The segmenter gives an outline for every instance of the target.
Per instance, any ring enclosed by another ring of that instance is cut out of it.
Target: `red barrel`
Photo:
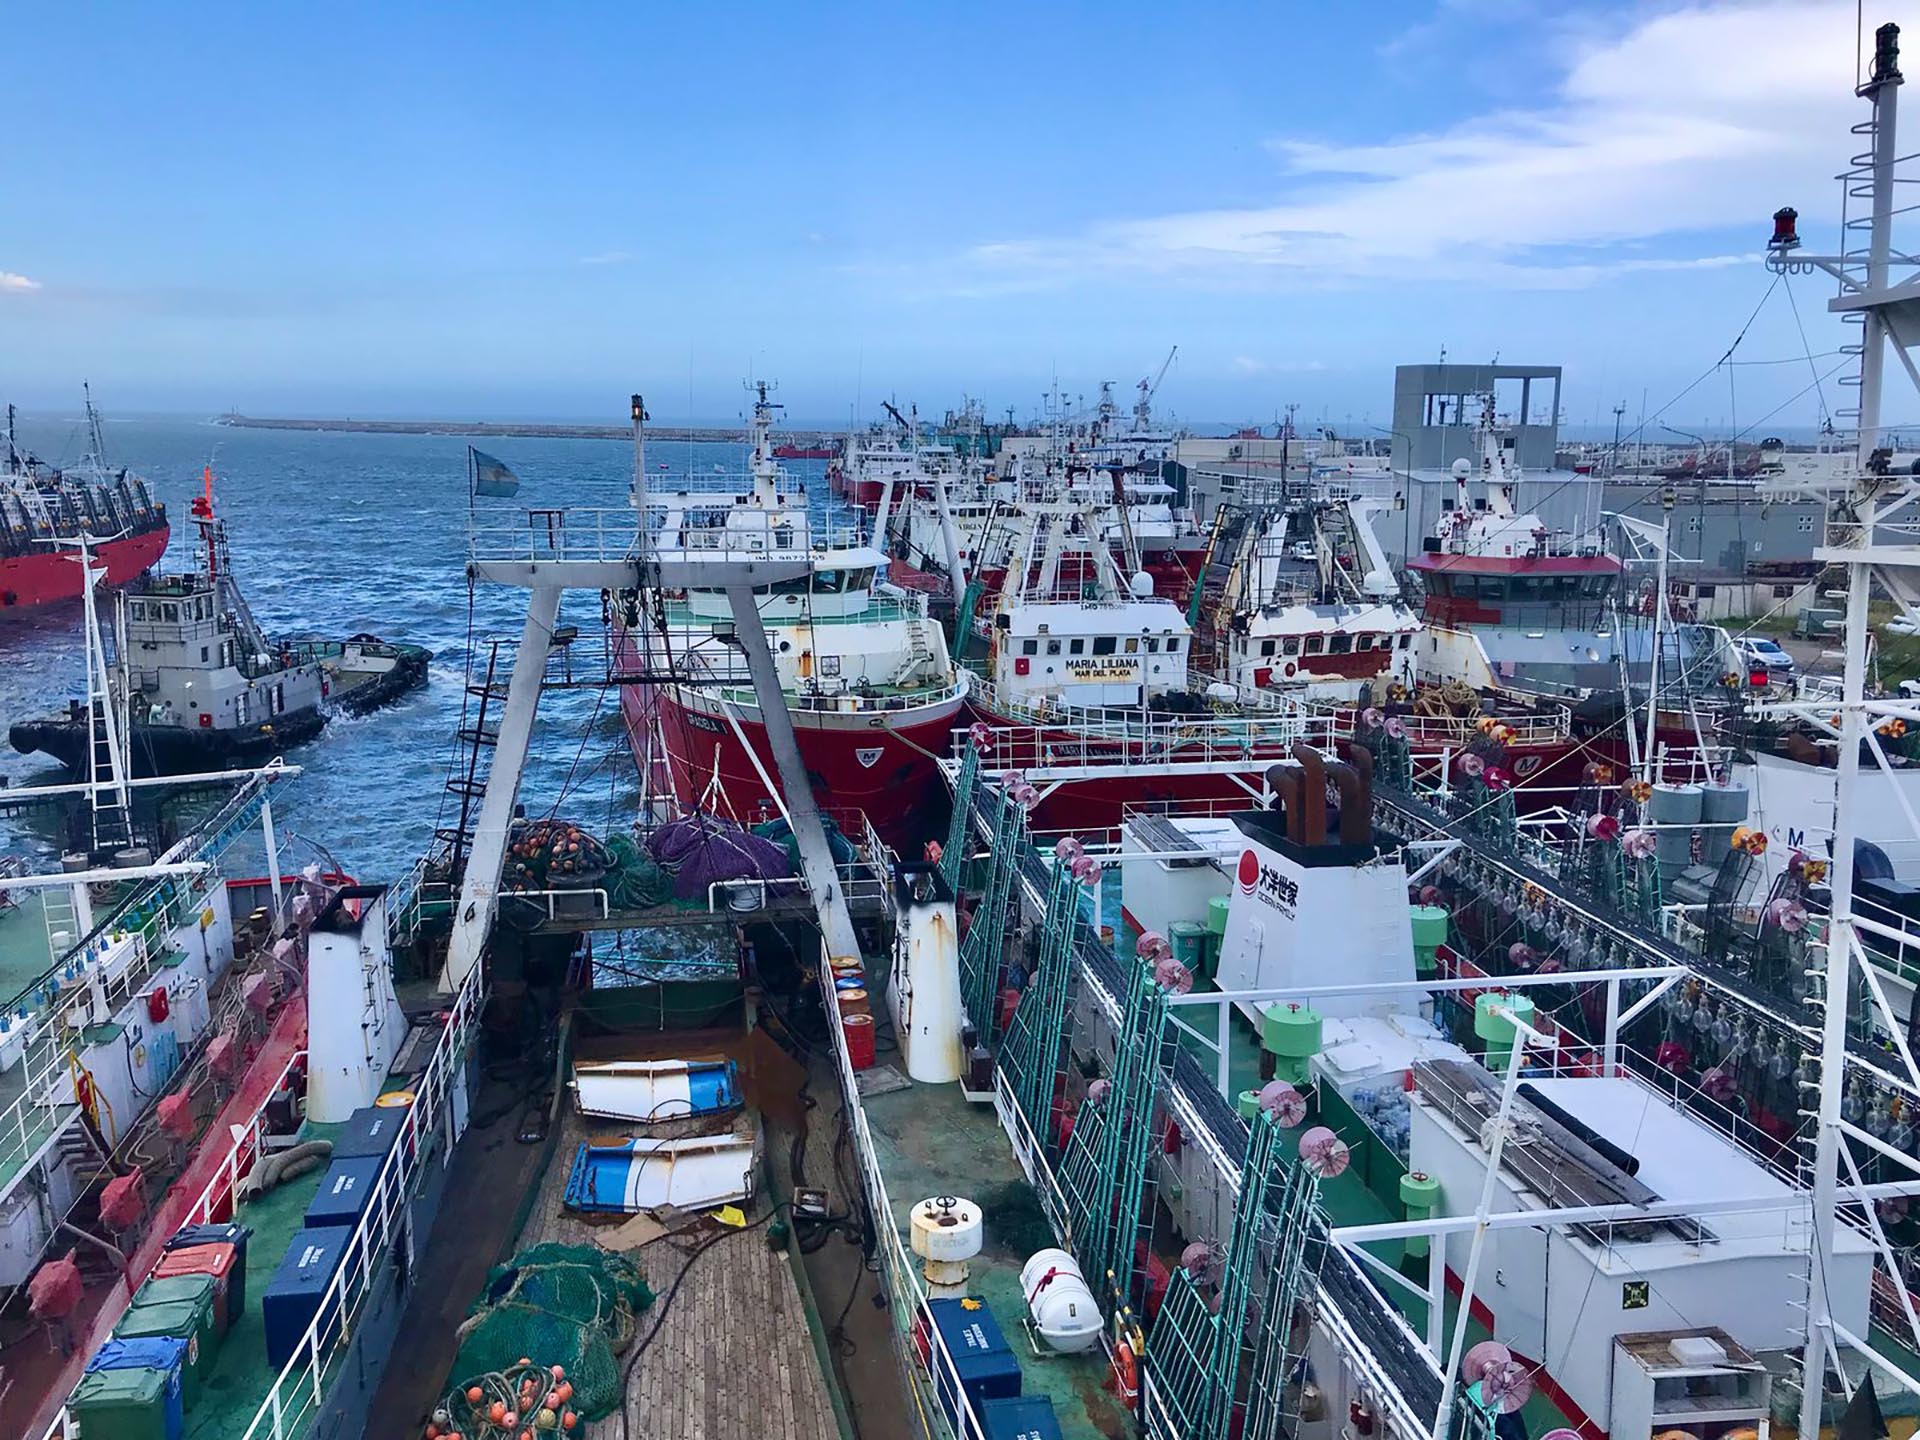
[[[853,1068],[859,1071],[870,1067],[875,1063],[875,1037],[872,1015],[867,1013],[851,1013],[842,1016],[843,1033]]]

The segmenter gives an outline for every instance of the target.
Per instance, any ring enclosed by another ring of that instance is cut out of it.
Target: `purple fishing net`
[[[704,899],[713,883],[733,880],[783,878],[791,873],[788,853],[780,844],[745,830],[730,820],[697,811],[662,826],[646,838],[645,847],[657,864],[672,878],[676,896],[683,900]]]

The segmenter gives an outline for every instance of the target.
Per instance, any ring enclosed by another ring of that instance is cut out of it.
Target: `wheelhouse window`
[[[1310,656],[1323,654],[1325,650],[1325,637],[1318,635],[1306,637],[1305,646],[1305,653]]]
[[[1038,652],[1038,641],[1030,638],[1022,642],[1021,654],[1028,656],[1035,656]]]
[[[1116,653],[1116,638],[1111,636],[1094,637],[1092,652],[1095,656],[1110,655]]]
[[[1072,655],[1081,655],[1085,653],[1085,642],[1083,638],[1075,637],[1069,643],[1069,653]]]
[[[1260,654],[1264,657],[1272,657],[1276,652],[1276,641],[1269,639],[1262,642]]]
[[[1352,649],[1352,636],[1345,633],[1337,633],[1330,637],[1329,648],[1329,654],[1342,655],[1349,653]]]

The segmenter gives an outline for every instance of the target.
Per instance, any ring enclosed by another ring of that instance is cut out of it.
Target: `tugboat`
[[[69,471],[53,467],[20,448],[15,438],[15,408],[8,405],[4,460],[0,465],[0,609],[23,608],[79,598],[81,568],[59,552],[85,532],[95,537],[91,552],[105,569],[105,584],[122,587],[157,564],[166,550],[170,531],[164,506],[154,500],[146,480],[124,468],[115,471],[106,465],[100,422],[88,391],[85,404],[91,448],[78,467]]]
[[[424,681],[431,651],[360,634],[347,641],[271,639],[261,630],[232,576],[224,521],[214,511],[211,467],[191,511],[200,535],[198,568],[183,574],[138,578],[120,596],[110,694],[70,702],[66,713],[17,723],[8,732],[12,747],[23,754],[45,753],[78,773],[90,767],[91,709],[111,703],[129,738],[133,773],[143,776],[200,773],[264,760],[318,734],[333,709],[357,714],[381,706]],[[62,559],[78,575],[83,567]]]

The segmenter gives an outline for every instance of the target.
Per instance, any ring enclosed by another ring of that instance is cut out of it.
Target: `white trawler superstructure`
[[[949,658],[944,633],[927,615],[925,597],[886,584],[886,558],[857,531],[824,529],[813,517],[805,493],[780,469],[772,453],[773,404],[763,383],[755,391],[749,476],[743,490],[650,491],[635,497],[662,547],[729,554],[796,552],[810,557],[808,574],[761,588],[755,601],[814,785],[853,809],[867,811],[892,835],[905,838],[936,780],[934,758],[957,723],[969,679]],[[639,678],[621,691],[622,712],[635,759],[682,808],[708,810],[757,822],[780,814],[764,722],[744,657],[732,639],[732,597],[703,586],[646,593],[628,586],[620,592],[615,628],[620,665],[633,677],[686,675],[686,681]]]

